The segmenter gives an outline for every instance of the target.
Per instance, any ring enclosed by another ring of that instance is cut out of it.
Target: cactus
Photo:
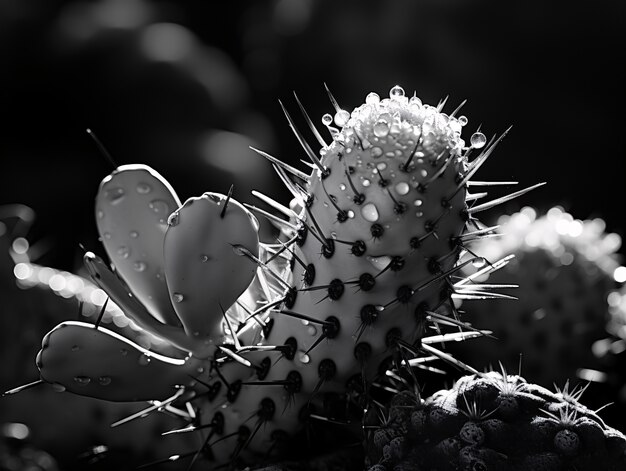
[[[73,393],[112,401],[153,400],[152,407],[135,415],[172,407],[190,423],[174,433],[201,431],[204,443],[198,450],[166,459],[172,461],[192,456],[192,464],[202,453],[217,463],[236,462],[248,454],[271,456],[285,440],[314,420],[355,422],[379,392],[407,382],[418,392],[419,386],[410,365],[428,369],[428,362],[439,359],[475,371],[434,345],[485,335],[457,319],[452,299],[497,296],[473,281],[475,277],[506,265],[508,256],[487,266],[483,258],[474,255],[460,264],[459,257],[467,251],[466,244],[486,234],[473,215],[527,192],[539,184],[481,204],[475,202],[487,193],[468,194],[469,182],[503,137],[488,142],[480,131],[473,134],[467,147],[460,134],[468,119],[442,113],[440,108],[422,104],[416,96],[408,98],[401,87],[394,86],[385,100],[370,92],[365,103],[350,113],[342,109],[328,92],[337,113],[322,117],[333,140],[328,145],[303,110],[304,117],[322,148],[317,156],[285,109],[288,121],[311,163],[312,173],[305,173],[263,152],[294,197],[289,208],[257,192],[260,199],[285,215],[284,219],[254,206],[242,206],[229,195],[206,193],[181,205],[172,188],[158,173],[144,166],[123,166],[102,182],[96,201],[96,218],[102,241],[116,271],[90,251],[84,261],[93,280],[136,325],[167,344],[147,349],[111,329],[82,322],[63,322],[45,337],[37,361],[42,380]],[[282,231],[277,243],[258,244],[256,219],[249,210],[267,218]],[[475,266],[479,271],[464,278],[455,276],[463,266]]]
[[[519,299],[514,302],[497,300],[488,304],[468,304],[468,320],[476,327],[489,326],[499,340],[485,339],[473,343],[471,349],[462,344],[453,346],[454,354],[480,369],[495,365],[501,360],[508,368],[517,364],[522,353],[522,370],[529,380],[548,388],[555,383],[562,386],[568,379],[573,379],[578,375],[583,379],[592,379],[588,370],[599,370],[602,366],[592,353],[594,342],[604,338],[609,317],[608,297],[617,285],[614,275],[619,268],[616,252],[622,239],[617,235],[604,233],[605,222],[600,219],[581,221],[556,206],[540,217],[533,208],[525,207],[521,212],[498,218],[500,237],[487,241],[480,241],[471,247],[488,259],[496,260],[505,254],[514,254],[516,258],[503,269],[489,275],[489,283],[520,286],[514,292]]]
[[[505,370],[461,377],[451,389],[439,391],[425,401],[421,401],[409,392],[403,392],[392,399],[385,422],[381,423],[373,416],[369,418],[369,451],[370,471],[438,469],[442,471],[495,469],[509,471],[535,469],[545,470],[578,469],[620,470],[626,466],[626,437],[620,432],[605,425],[598,415],[580,403],[581,389],[570,390],[568,386],[556,394],[517,375],[508,375]]]

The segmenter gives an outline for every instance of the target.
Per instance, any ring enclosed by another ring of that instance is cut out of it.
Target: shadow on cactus
[[[113,425],[119,425],[154,411],[171,411],[185,419],[180,428],[166,433],[189,433],[201,438],[201,446],[162,460],[166,462],[187,460],[190,468],[202,457],[217,467],[269,462],[303,449],[289,446],[303,437],[321,440],[314,427],[343,427],[345,441],[325,444],[330,447],[361,442],[363,411],[382,407],[381,401],[390,392],[409,388],[420,402],[420,376],[440,372],[437,361],[478,373],[446,352],[444,343],[489,335],[462,322],[454,308],[453,298],[499,298],[498,286],[478,284],[476,278],[508,264],[509,256],[490,263],[467,249],[468,243],[493,233],[475,220],[475,215],[537,187],[541,184],[481,203],[487,192],[469,193],[468,188],[503,185],[508,182],[479,182],[471,180],[504,136],[488,140],[480,131],[471,135],[468,146],[460,135],[467,118],[425,104],[396,85],[384,99],[371,92],[363,105],[348,113],[328,92],[336,114],[322,117],[331,141],[321,135],[298,100],[305,122],[321,151],[315,152],[284,107],[288,122],[309,161],[309,171],[299,170],[260,150],[253,149],[268,160],[294,198],[288,206],[255,192],[267,208],[239,204],[232,196],[208,193],[181,204],[173,189],[156,171],[141,165],[121,166],[102,182],[96,200],[96,222],[111,265],[89,251],[84,262],[94,282],[105,291],[126,316],[146,332],[162,340],[148,349],[99,324],[65,321],[45,336],[37,361],[42,381],[73,393],[113,401],[151,401],[151,406]],[[280,231],[276,241],[259,244],[255,214],[268,220]],[[473,267],[473,274],[460,276],[462,267]]]

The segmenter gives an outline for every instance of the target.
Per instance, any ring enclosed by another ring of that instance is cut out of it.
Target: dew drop
[[[463,115],[458,118],[459,125],[463,126],[467,125],[468,121],[467,117]]]
[[[426,177],[428,176],[428,172],[424,169],[421,169],[420,172],[421,177],[425,178]]]
[[[477,257],[472,261],[472,265],[477,268],[481,268],[485,266],[487,264],[487,260],[485,258],[481,257]]]
[[[387,164],[383,162],[379,163],[376,166],[378,170],[385,170],[387,168]]]
[[[77,345],[73,345],[71,348],[71,351],[74,352],[81,350],[79,349],[81,348]]]
[[[405,195],[410,191],[410,187],[408,183],[404,182],[400,182],[395,185],[395,187],[396,193],[400,195]]]
[[[392,87],[389,93],[391,98],[396,99],[400,98],[405,96],[405,92],[403,88],[398,85],[394,85],[396,86]]]
[[[423,216],[423,212],[422,211],[418,211],[415,213],[416,217],[421,218]]]
[[[379,215],[378,211],[376,207],[373,203],[368,203],[361,208],[361,213],[364,219],[370,222],[375,222],[379,219]]]
[[[136,191],[140,194],[146,194],[150,192],[152,188],[151,187],[149,184],[143,182],[139,182],[136,188]]]
[[[337,239],[337,233],[333,231],[330,234],[331,238],[336,239]]]
[[[108,200],[110,204],[115,205],[119,204],[123,199],[125,195],[124,189],[120,187],[114,187],[107,189],[104,193],[104,197]]]
[[[196,370],[198,374],[199,372],[200,374],[204,372],[205,371],[204,367],[200,367],[202,366],[198,367]]]
[[[144,353],[139,357],[138,364],[141,366],[146,366],[150,363],[151,359],[149,355],[147,355]]]
[[[103,386],[108,386],[110,383],[111,385],[111,377],[107,376],[100,376],[98,379],[98,383]]]
[[[380,98],[378,94],[374,92],[372,92],[367,95],[365,100],[366,104],[372,105],[377,104],[380,102]]]
[[[353,218],[355,217],[355,213],[351,210],[350,209],[347,213],[347,214],[349,218]]]
[[[375,136],[381,138],[387,136],[389,133],[389,127],[386,121],[382,120],[380,120],[375,123],[373,127],[373,131]]]
[[[368,179],[364,179],[362,182],[362,185],[365,187],[369,187],[371,183]]]
[[[300,362],[304,364],[308,364],[310,362],[310,358],[307,354],[303,352],[299,352],[299,358]]]
[[[179,303],[183,301],[184,300],[184,296],[180,293],[175,292],[175,293],[172,294],[172,299],[173,297],[174,302]]]
[[[372,157],[377,158],[383,155],[383,152],[381,148],[379,147],[373,147],[370,152],[371,152]]]
[[[409,103],[411,105],[422,106],[422,102],[421,99],[416,96],[414,96],[410,98]]]
[[[203,254],[200,256],[200,260],[203,264],[204,263],[208,262],[209,258],[209,256],[205,254]]]
[[[414,204],[414,206],[418,207],[422,206],[423,202],[424,201],[420,199],[416,199],[413,204]]]
[[[104,211],[100,210],[99,211],[98,209],[97,214],[98,219],[103,219],[105,215]]]
[[[142,272],[146,270],[147,266],[148,265],[144,262],[140,261],[137,261],[133,263],[133,269],[138,272]]]
[[[487,141],[486,137],[483,133],[479,132],[475,132],[470,138],[471,147],[477,149],[483,148]]]
[[[164,282],[165,280],[165,276],[163,272],[164,271],[158,271],[156,274],[156,278],[160,281]]]
[[[174,226],[178,225],[179,221],[179,214],[176,210],[176,212],[174,212],[168,217],[167,222],[168,226]]]
[[[135,239],[138,238],[139,234],[137,231],[131,231],[129,235],[130,235],[130,237]]]
[[[159,215],[164,216],[168,214],[170,212],[168,203],[162,200],[154,200],[149,203],[149,209],[150,209],[155,213]]]
[[[66,391],[66,387],[63,385],[59,383],[53,383],[52,385],[52,389],[56,392],[64,392]]]
[[[339,185],[339,189],[342,191],[345,191],[346,189],[346,185],[342,183],[342,184]]]
[[[73,379],[75,383],[76,383],[79,385],[84,386],[88,385],[91,381],[91,378],[87,376],[75,376]]]
[[[117,250],[117,254],[120,258],[125,259],[127,259],[130,255],[130,249],[126,246],[120,246]]]
[[[334,117],[334,121],[337,126],[344,127],[348,122],[350,118],[350,113],[345,110],[341,110],[336,113]]]
[[[105,239],[110,240],[112,236],[109,232],[107,232],[103,233],[104,240]]]
[[[331,125],[333,121],[333,117],[329,114],[327,113],[322,116],[322,123],[327,126]]]
[[[307,329],[308,334],[312,336],[316,335],[317,334],[317,330],[315,326],[311,325],[309,325]]]

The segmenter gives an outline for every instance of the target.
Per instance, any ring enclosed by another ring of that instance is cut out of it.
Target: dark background
[[[397,82],[432,105],[449,94],[448,113],[467,98],[463,112],[469,119],[466,138],[480,125],[489,137],[513,125],[513,130],[478,176],[482,179],[514,179],[525,185],[547,180],[548,185],[505,207],[483,214],[484,221],[528,203],[544,209],[559,203],[578,218],[603,217],[610,231],[624,232],[625,176],[623,126],[624,94],[624,29],[623,2],[597,1],[593,3],[537,0],[505,2],[494,0],[398,0],[382,1],[290,0],[241,2],[104,0],[96,1],[0,0],[0,156],[0,203],[22,202],[34,208],[38,217],[30,237],[44,255],[39,262],[69,270],[78,262],[78,242],[98,249],[92,206],[98,183],[112,169],[84,131],[92,127],[118,163],[147,163],[168,177],[182,199],[208,191],[226,192],[231,182],[236,183],[235,198],[252,203],[251,189],[256,188],[284,200],[288,197],[269,168],[247,148],[250,143],[293,163],[304,157],[279,110],[278,97],[296,114],[292,91],[296,90],[317,124],[324,113],[332,110],[323,87],[324,81],[347,110],[361,104],[369,90],[383,95]]]

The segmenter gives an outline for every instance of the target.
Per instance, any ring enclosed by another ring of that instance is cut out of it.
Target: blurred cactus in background
[[[604,233],[605,223],[600,219],[581,221],[556,206],[539,217],[534,209],[527,207],[510,216],[501,216],[498,221],[498,236],[476,242],[472,247],[489,260],[497,260],[505,254],[513,254],[516,258],[503,269],[488,276],[488,282],[514,286],[509,292],[520,299],[514,302],[495,300],[490,303],[466,303],[467,317],[474,326],[488,326],[500,340],[487,340],[469,349],[459,345],[457,352],[478,368],[491,366],[496,367],[501,360],[509,369],[517,366],[521,359],[522,370],[527,378],[544,386],[563,385],[566,380],[576,377],[578,368],[598,369],[599,364],[592,351],[594,342],[605,337],[609,320],[609,295],[619,287],[616,275],[622,271],[616,251],[621,247],[620,235]],[[593,379],[582,371],[583,379]]]

